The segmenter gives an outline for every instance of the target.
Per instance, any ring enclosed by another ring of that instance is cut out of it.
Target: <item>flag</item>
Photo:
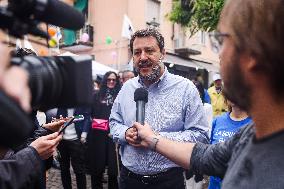
[[[130,20],[127,15],[124,15],[123,23],[122,28],[122,35],[121,33],[122,37],[128,38],[126,39],[131,39],[131,35],[134,33],[134,29],[132,24]]]
[[[57,28],[56,37],[59,45],[59,41],[63,38],[62,37],[61,31],[59,27],[55,27]]]

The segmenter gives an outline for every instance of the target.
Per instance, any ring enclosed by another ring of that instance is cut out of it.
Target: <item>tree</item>
[[[189,28],[191,35],[192,35],[198,31],[198,30],[207,31],[207,32],[215,30],[217,27],[221,11],[224,5],[224,0],[174,0],[173,3],[173,8],[171,12],[167,15],[170,21],[181,24],[184,27]]]

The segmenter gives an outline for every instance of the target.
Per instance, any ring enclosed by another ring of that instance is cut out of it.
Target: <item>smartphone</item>
[[[75,118],[73,122],[77,122],[82,121],[84,120],[84,116],[82,115],[74,115],[74,119]]]
[[[73,123],[74,122],[75,123],[76,122],[83,121],[84,120],[84,116],[82,115],[75,115],[71,117],[67,117],[63,118],[63,117],[60,119],[58,119],[52,118],[52,121],[59,121],[63,119],[63,120],[67,121],[73,117],[74,117]]]
[[[67,121],[66,121],[60,129],[59,132],[59,136],[67,127],[68,126],[73,123],[73,122],[75,118],[76,117],[72,117]]]

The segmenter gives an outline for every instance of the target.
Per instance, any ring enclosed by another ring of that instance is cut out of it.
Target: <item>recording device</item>
[[[145,105],[148,101],[148,91],[144,88],[140,87],[142,88],[137,88],[134,93],[134,100],[136,103],[136,122],[140,123],[140,124],[144,125],[145,119]]]
[[[32,109],[43,111],[57,107],[64,108],[70,108],[80,106],[87,106],[92,104],[92,80],[91,57],[87,56],[65,57],[44,57],[27,56],[20,58],[12,58],[12,64],[20,66],[29,71],[29,84],[32,96]],[[14,147],[22,143],[25,139],[29,137],[34,128],[34,124],[29,117],[18,105],[18,104],[1,92],[0,99],[0,145],[7,147]]]
[[[0,7],[0,28],[7,30],[9,34],[19,38],[23,38],[23,35],[30,34],[41,37],[48,38],[48,34],[40,29],[38,27],[39,22],[45,22],[57,26],[69,29],[77,30],[83,27],[85,22],[83,14],[78,11],[70,6],[58,0],[8,0],[8,7]],[[72,20],[72,22],[69,21]]]
[[[90,56],[56,57],[46,57],[27,56],[23,57],[15,57],[11,59],[11,64],[25,68],[29,73],[29,84],[32,96],[32,105],[33,109],[44,111],[57,107],[64,108],[69,108],[88,105],[92,103],[92,62]]]
[[[29,74],[29,84],[32,95],[32,105],[33,109],[42,111],[56,107],[67,108],[88,105],[92,103],[92,60],[90,56],[62,57],[41,57],[27,56],[25,57],[12,58],[11,64],[20,66],[26,69]],[[0,7],[0,28],[12,35],[18,38],[22,38],[25,34],[30,34],[49,39],[48,33],[38,28],[38,24],[43,21],[58,26],[75,30],[82,28],[84,24],[84,17],[80,12],[58,0],[8,0],[8,7]],[[34,129],[34,125],[27,114],[19,107],[19,105],[0,91],[0,145],[6,147],[12,147],[22,143],[25,139],[29,137],[31,133]]]
[[[72,124],[75,118],[76,117],[72,117],[67,121],[66,121],[60,129],[58,133],[59,133],[59,136],[67,127],[68,126]]]

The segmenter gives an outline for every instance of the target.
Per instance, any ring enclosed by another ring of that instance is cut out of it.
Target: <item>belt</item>
[[[183,169],[179,167],[177,167],[171,168],[166,171],[151,175],[143,175],[137,174],[127,169],[126,167],[122,166],[122,168],[126,173],[127,177],[133,178],[140,181],[145,184],[153,183],[166,179],[168,179],[173,176],[178,176],[178,173],[181,173],[182,176],[183,170]]]

